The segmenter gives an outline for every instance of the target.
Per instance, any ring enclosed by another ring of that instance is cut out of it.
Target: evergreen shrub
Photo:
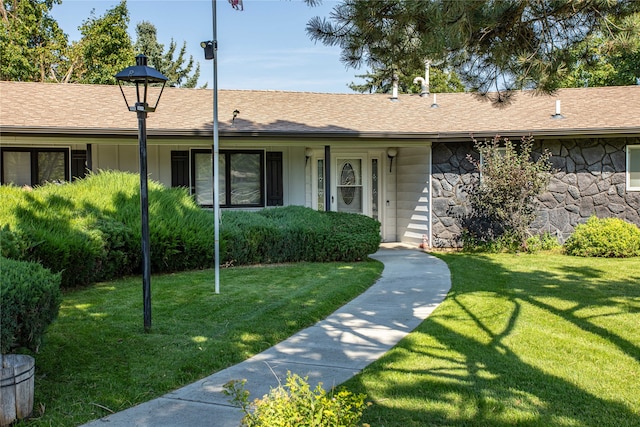
[[[26,240],[24,238],[19,232],[12,231],[8,223],[0,227],[0,256],[13,259],[22,259],[25,255],[27,248]]]
[[[7,197],[8,203],[0,207],[0,224],[22,240],[23,250],[2,250],[8,257],[38,262],[55,272],[61,272],[62,287],[67,288],[81,286],[101,280],[107,280],[139,272],[141,263],[141,236],[139,175],[124,172],[104,171],[69,184],[48,184],[29,190],[11,186],[0,186],[0,194]],[[213,223],[212,214],[200,208],[183,188],[168,189],[156,182],[149,181],[149,198],[150,254],[153,274],[213,266]]]
[[[618,258],[640,256],[640,229],[635,225],[618,218],[598,218],[593,216],[588,219],[586,223],[576,226],[574,231],[570,237],[566,241],[564,246],[567,254],[576,256],[589,257],[613,257]]]
[[[36,352],[41,344],[46,329],[57,317],[62,298],[60,290],[60,274],[55,274],[36,263],[32,262],[18,261],[0,257],[0,353],[5,354],[19,347],[24,347]]]
[[[69,184],[48,184],[31,190],[8,186],[0,186],[0,193],[9,202],[0,206],[0,235],[7,244],[2,246],[2,254],[10,258],[38,262],[52,271],[61,273],[61,286],[65,289],[139,273],[141,269],[141,233],[139,175],[125,172],[102,171]],[[221,262],[227,265],[308,261],[352,261],[359,260],[376,251],[380,243],[379,222],[363,215],[318,211],[298,206],[270,208],[257,211],[225,211],[220,228]],[[201,208],[184,188],[166,188],[157,182],[149,181],[149,217],[151,270],[153,274],[214,267],[214,222],[212,212]]]
[[[222,219],[221,239],[225,241],[226,249],[223,255],[223,261],[234,265],[264,263],[272,263],[306,261],[311,262],[354,261],[365,259],[368,255],[377,251],[380,243],[380,222],[363,215],[333,212],[322,212],[299,206],[284,207],[264,209],[256,212],[236,211],[225,212]]]

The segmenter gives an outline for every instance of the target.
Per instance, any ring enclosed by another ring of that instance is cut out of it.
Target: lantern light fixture
[[[148,112],[155,112],[168,78],[153,68],[147,66],[147,57],[141,54],[136,57],[136,65],[128,67],[115,75],[117,81],[129,111],[137,112],[138,126],[140,173],[141,228],[143,287],[143,300],[144,332],[150,332],[151,326],[151,299],[150,276],[151,272],[148,201],[147,153],[146,118]],[[135,84],[136,90],[136,102],[132,105],[128,101],[123,88],[123,83]],[[158,85],[163,83],[153,107],[148,106],[149,85]]]

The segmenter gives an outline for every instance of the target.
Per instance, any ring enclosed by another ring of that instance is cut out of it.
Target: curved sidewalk
[[[326,390],[349,379],[380,357],[416,327],[442,302],[451,286],[449,270],[444,262],[419,250],[396,244],[384,244],[372,257],[384,263],[384,269],[379,280],[366,291],[325,319],[282,342],[247,360],[161,397],[126,410],[88,423],[86,427],[180,426],[199,427],[239,427],[242,416],[240,409],[231,405],[221,386],[231,380],[247,379],[246,388],[251,394],[250,400],[261,397],[279,384],[276,376],[284,381],[287,371],[309,378],[312,389],[320,381]]]

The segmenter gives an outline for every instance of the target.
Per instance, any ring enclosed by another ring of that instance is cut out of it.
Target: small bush
[[[54,274],[37,263],[12,260],[0,256],[0,282],[1,286],[0,299],[0,353],[5,354],[19,347],[24,347],[37,352],[46,329],[57,316],[62,299],[60,291],[60,274]]]
[[[525,248],[526,252],[531,253],[536,253],[542,251],[549,251],[561,247],[561,246],[557,238],[552,235],[548,232],[542,233],[544,234],[529,237],[526,241]]]
[[[576,226],[573,234],[569,237],[565,243],[565,251],[570,255],[588,257],[616,257],[614,258],[640,256],[640,229],[635,225],[618,218],[607,218],[599,219],[593,216],[588,219],[586,223]]]
[[[461,239],[463,243],[463,250],[466,252],[477,253],[481,252],[486,253],[501,253],[505,252],[514,253],[519,251],[522,247],[520,239],[511,233],[503,231],[499,234],[493,235],[489,237],[486,235],[481,237],[468,230],[464,230],[461,236]]]
[[[272,390],[261,399],[257,399],[250,405],[249,400],[249,392],[244,389],[247,380],[237,381],[231,381],[224,386],[224,393],[231,398],[231,402],[241,407],[245,415],[241,425],[245,427],[268,427],[279,426],[354,427],[358,426],[365,408],[365,394],[354,394],[346,390],[333,391],[327,394],[320,383],[313,391],[308,385],[308,377],[302,378],[297,375],[288,372],[285,386],[280,386]]]

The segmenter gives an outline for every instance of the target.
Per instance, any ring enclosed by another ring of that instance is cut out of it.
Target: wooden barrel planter
[[[17,420],[27,418],[31,415],[33,408],[35,362],[33,357],[26,355],[20,355],[10,354],[1,356],[0,397],[0,426],[7,426]]]

